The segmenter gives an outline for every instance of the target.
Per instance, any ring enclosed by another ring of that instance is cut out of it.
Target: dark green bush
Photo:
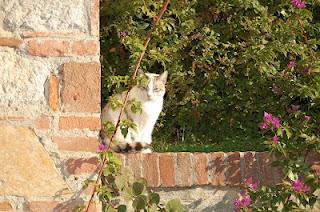
[[[242,139],[250,137],[257,143],[259,118],[265,110],[284,118],[289,115],[287,111],[291,105],[299,105],[302,110],[319,121],[320,107],[320,51],[320,0],[308,0],[305,9],[296,8],[289,0],[229,0],[225,1],[213,0],[173,0],[155,32],[141,65],[144,71],[159,73],[165,70],[169,71],[169,79],[164,109],[154,133],[154,139],[165,146],[171,143],[218,143],[228,142],[231,138]],[[141,0],[119,0],[115,1],[105,0],[101,5],[101,27],[102,99],[104,103],[112,93],[123,91],[131,74],[153,20],[162,6],[163,1]],[[288,67],[289,61],[296,61],[293,67]],[[248,145],[240,151],[252,148]],[[261,149],[262,144],[256,148]]]

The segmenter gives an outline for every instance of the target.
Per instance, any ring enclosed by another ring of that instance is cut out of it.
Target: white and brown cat
[[[128,100],[134,99],[141,102],[142,113],[132,113],[130,105],[127,105],[120,120],[129,119],[137,125],[136,130],[130,128],[125,138],[119,128],[113,140],[117,142],[111,144],[111,148],[116,152],[127,152],[140,151],[146,153],[151,152],[150,145],[152,141],[152,135],[153,129],[161,111],[162,111],[165,91],[165,86],[168,73],[166,71],[161,74],[147,73],[140,71],[139,75],[144,75],[147,79],[147,83],[144,85],[137,85],[133,87],[129,94]],[[115,126],[120,113],[120,108],[113,110],[108,103],[103,109],[101,115],[102,127],[104,122],[111,121]],[[109,138],[104,129],[101,132],[102,143],[109,144]],[[117,94],[116,98],[123,102],[125,95],[125,91],[121,94]]]

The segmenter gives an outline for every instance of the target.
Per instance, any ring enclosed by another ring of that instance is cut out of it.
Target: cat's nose
[[[152,96],[152,94],[151,93],[147,93],[148,98],[151,98]]]

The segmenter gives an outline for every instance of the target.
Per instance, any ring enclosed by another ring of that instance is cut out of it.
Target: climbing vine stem
[[[136,79],[138,71],[140,67],[141,62],[145,54],[145,52],[150,41],[152,37],[153,32],[156,28],[160,20],[164,13],[167,9],[168,5],[170,2],[170,0],[166,0],[163,4],[163,5],[158,15],[154,18],[152,27],[147,36],[146,40],[145,40],[143,48],[137,61],[135,67],[134,73],[133,73],[131,82],[132,82]],[[115,135],[120,125],[120,120],[123,113],[128,100],[128,97],[130,92],[132,88],[132,83],[129,83],[129,87],[125,95],[124,101],[121,108],[120,112],[114,131],[110,137],[110,141],[105,151],[109,151],[111,146],[110,146],[113,141]],[[92,202],[94,195],[95,194],[97,185],[102,175],[104,166],[105,166],[107,161],[107,157],[104,157],[101,163],[96,181],[94,182],[92,193],[88,203],[85,209],[85,212],[88,212],[90,206]]]

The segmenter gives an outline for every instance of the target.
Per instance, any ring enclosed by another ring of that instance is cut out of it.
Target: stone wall
[[[75,205],[86,203],[92,189],[83,187],[83,179],[95,177],[99,167],[96,152],[99,140],[100,120],[100,75],[99,52],[99,0],[0,0],[0,203],[0,211],[34,211],[38,212],[59,211],[71,211]],[[151,187],[159,192],[164,200],[179,197],[188,211],[232,211],[232,200],[237,196],[240,184],[251,175],[257,183],[269,185],[278,182],[281,177],[280,172],[270,166],[271,156],[266,153],[245,152],[215,153],[164,153],[119,155],[125,167],[130,168],[136,178],[145,177]],[[99,204],[91,206],[91,211],[101,211]],[[309,162],[319,162],[319,156],[311,156]],[[314,168],[319,171],[320,165],[315,163]]]
[[[48,1],[38,0],[0,0],[0,170],[0,211],[71,211],[74,205],[87,201],[88,193],[81,192],[83,179],[96,174],[90,173],[77,176],[69,172],[72,166],[69,162],[77,158],[88,158],[96,156],[100,126],[100,74],[99,51],[99,0],[52,0]],[[92,211],[100,210],[97,206]]]

